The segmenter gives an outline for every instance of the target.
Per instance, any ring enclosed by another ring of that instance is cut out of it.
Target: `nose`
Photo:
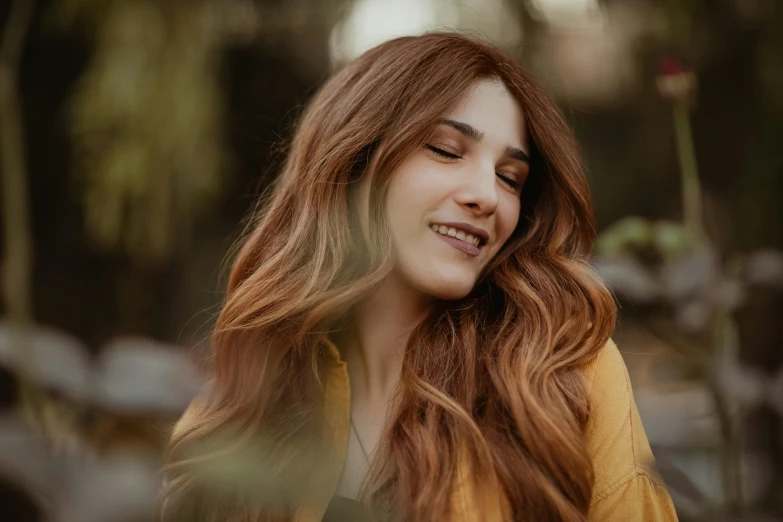
[[[467,173],[465,182],[461,185],[460,189],[456,192],[455,199],[459,204],[469,209],[474,213],[480,215],[491,215],[496,211],[499,201],[499,194],[494,165],[486,165],[476,168]]]

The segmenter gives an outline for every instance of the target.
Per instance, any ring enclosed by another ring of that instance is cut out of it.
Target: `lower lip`
[[[443,235],[439,233],[433,231],[439,238],[453,247],[458,250],[468,255],[473,256],[477,256],[480,252],[480,248],[451,236]]]

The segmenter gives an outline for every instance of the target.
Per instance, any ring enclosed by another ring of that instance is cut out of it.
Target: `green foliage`
[[[83,185],[85,225],[90,236],[102,247],[123,249],[138,259],[162,261],[170,257],[178,245],[177,240],[186,237],[197,214],[215,200],[225,182],[221,158],[221,103],[216,71],[219,36],[210,19],[210,3],[149,2],[140,0],[132,2],[112,2],[97,24],[95,53],[71,101],[70,127],[75,149],[77,174]]]
[[[629,216],[613,224],[605,229],[599,237],[596,246],[596,253],[601,256],[612,257],[631,254],[636,251],[654,249],[668,258],[675,258],[687,253],[694,241],[692,234],[679,223],[664,220],[652,222],[637,216]]]

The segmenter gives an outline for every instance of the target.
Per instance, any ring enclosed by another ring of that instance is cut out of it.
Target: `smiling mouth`
[[[441,240],[458,250],[472,257],[478,256],[483,245],[483,238],[478,238],[461,230],[451,227],[447,227],[443,225],[431,224],[430,228]]]
[[[480,238],[463,230],[453,227],[449,227],[444,225],[432,224],[429,226],[432,230],[440,235],[454,238],[474,247],[479,248],[483,242],[482,238]]]

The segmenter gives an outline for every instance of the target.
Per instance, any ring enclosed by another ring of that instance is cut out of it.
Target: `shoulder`
[[[619,488],[639,477],[661,487],[665,487],[655,468],[653,455],[634,400],[630,378],[621,353],[613,340],[609,339],[594,358],[585,365],[584,369],[589,389],[590,415],[586,432],[586,437],[589,454],[594,465],[595,479],[593,502],[597,502]]]
[[[630,382],[622,355],[614,341],[610,338],[592,359],[582,367],[590,387],[591,394],[609,391],[608,387],[617,390],[627,388],[630,392]]]
[[[677,515],[666,487],[656,470],[652,452],[635,403],[630,378],[622,356],[613,340],[609,339],[596,356],[585,365],[584,369],[589,388],[590,414],[586,432],[587,447],[594,468],[595,480],[587,522],[610,520],[654,520],[662,522],[677,522]]]

